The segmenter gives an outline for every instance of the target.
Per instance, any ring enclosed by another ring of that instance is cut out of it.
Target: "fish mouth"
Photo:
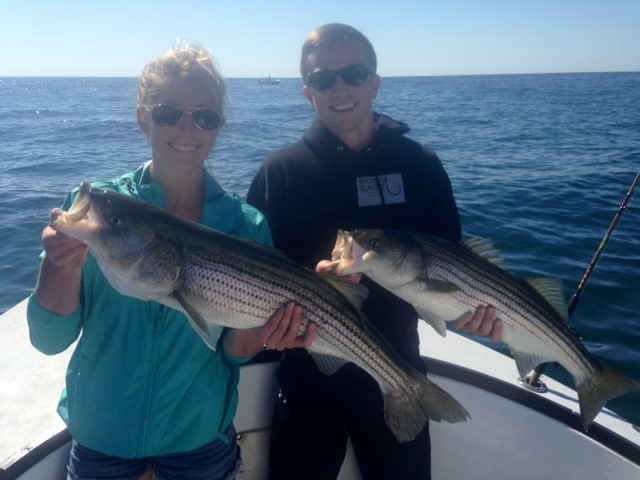
[[[93,208],[93,203],[91,199],[92,188],[89,183],[82,183],[79,189],[79,192],[74,202],[68,211],[62,213],[58,217],[51,221],[51,227],[78,240],[88,244],[88,232],[100,227],[96,219],[96,215],[92,214]]]
[[[331,257],[333,261],[341,259],[349,260],[353,260],[352,239],[348,231],[339,230],[336,238],[336,242],[333,249]]]
[[[368,269],[368,265],[364,261],[364,255],[368,252],[358,242],[354,240],[352,234],[347,231],[339,230],[334,248],[332,252],[332,261],[340,260],[333,273],[339,276],[344,276],[356,273],[364,272]]]
[[[71,207],[65,215],[67,221],[72,222],[76,222],[81,221],[85,217],[86,217],[91,207],[91,201],[90,194],[91,188],[90,184],[86,182],[81,184],[78,195]]]

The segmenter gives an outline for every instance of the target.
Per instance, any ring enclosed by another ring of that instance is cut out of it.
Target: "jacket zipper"
[[[145,395],[145,408],[143,416],[142,431],[138,449],[138,456],[142,457],[146,451],[149,425],[149,421],[151,413],[151,405],[153,401],[153,394],[157,369],[157,361],[159,346],[160,331],[159,324],[164,319],[165,305],[159,305],[159,309],[156,315],[153,327],[152,347],[150,361],[150,367]]]

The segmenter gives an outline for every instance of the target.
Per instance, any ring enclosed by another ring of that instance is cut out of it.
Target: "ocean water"
[[[560,278],[564,283],[567,299],[573,294],[640,168],[640,73],[573,74],[383,78],[375,108],[411,125],[410,137],[430,146],[438,153],[451,179],[462,217],[465,236],[489,237],[501,251],[508,269],[519,276]],[[149,158],[149,149],[135,122],[135,78],[0,78],[0,208],[2,224],[0,231],[0,313],[29,295],[36,281],[41,232],[52,208],[59,206],[68,191],[82,181],[107,180],[134,169]],[[594,355],[640,382],[640,198],[632,198],[575,311],[571,323]],[[228,79],[227,124],[221,132],[208,167],[227,189],[243,196],[259,164],[270,152],[298,139],[315,115],[302,95],[300,79],[284,79],[280,85],[259,85],[256,79]],[[640,394],[630,394],[608,404],[612,408],[640,425]],[[568,376],[557,366],[547,373],[570,383]]]

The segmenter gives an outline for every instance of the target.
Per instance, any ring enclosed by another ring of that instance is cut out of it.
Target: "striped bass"
[[[84,182],[71,208],[52,222],[52,227],[86,244],[112,286],[122,294],[144,300],[153,300],[184,312],[193,327],[211,348],[216,349],[214,331],[223,327],[246,329],[264,325],[277,309],[292,301],[303,307],[305,327],[310,321],[317,325],[317,333],[309,350],[321,371],[329,375],[348,362],[353,362],[371,375],[377,382],[383,394],[385,420],[399,442],[410,441],[422,430],[427,420],[456,422],[468,420],[469,414],[454,398],[401,359],[361,313],[359,307],[368,293],[366,288],[337,277],[323,276],[291,260],[277,250],[224,234],[179,217],[148,203],[111,191],[94,188]]]
[[[481,305],[493,305],[503,325],[502,340],[508,345],[515,360],[519,373],[522,378],[540,363],[556,361],[573,376],[578,394],[582,424],[585,430],[609,399],[640,389],[639,384],[600,362],[590,354],[568,326],[568,315],[560,282],[544,279],[526,280],[513,276],[501,267],[497,252],[487,241],[476,239],[458,243],[412,232],[370,229],[351,232],[339,232],[332,258],[341,259],[334,273],[344,275],[361,272],[386,289],[413,305],[420,317],[444,337],[446,333],[446,322],[454,320]]]

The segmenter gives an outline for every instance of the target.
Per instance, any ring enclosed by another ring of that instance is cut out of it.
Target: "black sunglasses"
[[[339,75],[345,83],[350,86],[358,86],[364,84],[369,77],[376,72],[371,66],[355,65],[351,65],[339,70],[318,70],[307,74],[306,79],[306,84],[318,91],[326,90],[334,86]]]
[[[198,108],[188,109],[172,105],[165,105],[161,104],[150,108],[152,121],[159,127],[171,127],[175,126],[183,119],[186,114],[190,115],[196,126],[202,130],[214,130],[220,125],[220,116],[213,108]]]

